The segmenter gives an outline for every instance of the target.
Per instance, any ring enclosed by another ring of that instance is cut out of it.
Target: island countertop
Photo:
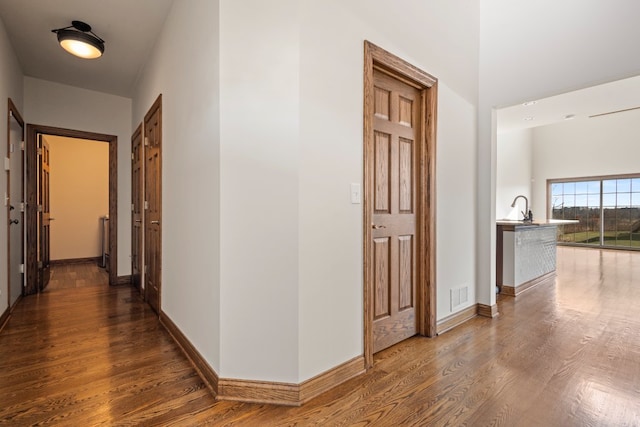
[[[579,220],[567,220],[553,219],[535,220],[531,221],[517,220],[501,219],[496,221],[496,225],[501,226],[514,226],[512,227],[521,226],[554,226],[566,224],[572,224],[579,223]]]

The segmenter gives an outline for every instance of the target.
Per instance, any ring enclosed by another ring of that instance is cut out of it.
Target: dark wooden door
[[[145,195],[144,234],[145,272],[144,276],[145,286],[145,298],[149,304],[156,312],[160,314],[161,300],[162,232],[161,224],[162,220],[162,183],[161,179],[162,167],[162,138],[161,97],[159,97],[146,115],[144,120],[145,156],[144,174],[145,178]]]
[[[142,124],[140,124],[132,136],[132,168],[131,172],[132,180],[132,246],[131,268],[132,272],[132,283],[139,291],[142,287],[143,251],[142,241],[143,237],[143,226],[142,222],[143,214],[143,188],[144,184],[143,179],[143,145]]]
[[[372,251],[374,306],[373,334],[374,338],[373,351],[377,352],[416,334],[418,330],[417,316],[416,219],[417,151],[416,142],[419,137],[419,116],[421,101],[421,91],[374,69],[374,147],[373,190],[374,194],[372,218]]]
[[[49,146],[41,134],[39,137],[39,149],[38,153],[40,157],[38,206],[39,216],[39,261],[38,265],[39,273],[39,289],[42,290],[48,285],[50,276],[50,153]]]

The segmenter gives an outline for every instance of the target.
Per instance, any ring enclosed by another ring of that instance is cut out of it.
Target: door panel
[[[142,287],[143,255],[143,226],[142,222],[143,216],[143,187],[144,183],[143,178],[143,145],[142,124],[140,124],[132,136],[132,235],[132,283],[139,291]]]
[[[48,284],[50,276],[50,180],[50,152],[48,144],[40,134],[39,138],[40,144],[40,149],[39,153],[40,159],[38,206],[39,214],[39,233],[40,239],[39,262],[39,290],[45,289]]]
[[[417,294],[416,235],[416,192],[417,160],[414,141],[419,137],[418,121],[421,91],[374,69],[374,110],[373,127],[374,161],[373,178],[374,198],[372,220],[374,318],[373,325],[373,352],[379,351],[418,333],[416,305]]]
[[[162,185],[161,178],[162,164],[161,96],[159,97],[145,117],[144,125],[145,143],[145,163],[144,167],[146,208],[144,215],[144,232],[145,238],[144,249],[146,270],[144,275],[145,285],[145,299],[156,312],[160,314],[161,302],[161,275],[162,255],[161,249],[162,236],[161,231]]]

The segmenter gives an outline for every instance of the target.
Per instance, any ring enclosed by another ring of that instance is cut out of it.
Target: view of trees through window
[[[640,250],[640,175],[636,176],[567,181],[555,180],[549,180],[549,204],[551,208],[551,219],[578,219],[579,223],[562,225],[558,227],[558,243],[635,248]]]

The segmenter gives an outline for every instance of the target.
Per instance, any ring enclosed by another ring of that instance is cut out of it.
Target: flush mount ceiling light
[[[81,58],[90,59],[99,58],[104,52],[104,41],[91,31],[91,26],[81,21],[73,20],[71,26],[53,30],[51,31],[57,34],[58,41],[63,49],[72,54]]]

